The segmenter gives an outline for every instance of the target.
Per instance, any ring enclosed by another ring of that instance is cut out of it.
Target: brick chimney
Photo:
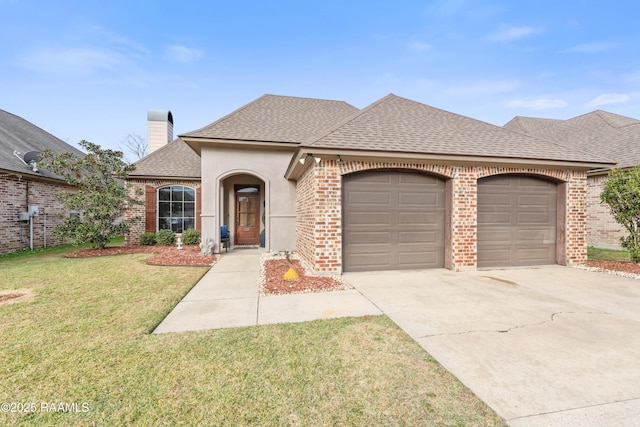
[[[169,143],[173,141],[173,117],[171,111],[165,110],[148,110],[148,140],[149,154]]]

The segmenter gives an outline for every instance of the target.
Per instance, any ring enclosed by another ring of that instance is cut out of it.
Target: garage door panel
[[[345,176],[343,183],[343,255],[344,271],[362,271],[444,267],[444,202],[445,182],[439,178],[418,173],[397,171],[378,171],[376,172],[363,172]],[[385,174],[388,178],[382,179],[379,174]],[[376,193],[385,193],[385,198]],[[366,203],[373,200],[381,203]]]
[[[484,227],[478,230],[478,241],[482,241],[486,242],[490,240],[492,245],[499,247],[511,244],[511,237],[512,235],[510,230],[499,229]],[[487,243],[484,247],[490,247]]]
[[[364,225],[372,226],[389,227],[392,220],[390,212],[362,211],[364,212],[350,212],[346,217],[346,222],[351,226],[357,227],[358,226],[366,226]]]
[[[487,206],[511,206],[511,194],[487,193],[486,192],[478,196],[478,202],[483,203]]]
[[[536,208],[547,209],[555,206],[556,202],[555,197],[552,197],[552,195],[544,194],[522,194],[518,196],[518,206],[522,208],[529,208],[527,209]]]
[[[355,231],[351,233],[349,243],[352,245],[363,245],[384,244],[389,245],[391,242],[391,236],[388,231],[368,232],[359,232]]]
[[[556,212],[542,211],[544,212],[519,212],[514,216],[516,220],[516,225],[520,225],[524,226],[529,225],[546,225],[551,223],[555,223],[555,218]]]
[[[440,242],[439,237],[440,233],[436,229],[431,231],[423,231],[417,232],[413,231],[401,232],[398,235],[398,243],[401,244],[414,243],[421,244],[425,244],[425,246],[432,246],[430,245]]]
[[[442,222],[441,215],[437,212],[429,212],[425,211],[423,212],[398,212],[398,225],[402,226],[406,225],[411,226],[436,226]]]
[[[510,213],[503,210],[499,212],[478,212],[478,222],[486,225],[510,225],[512,219]]]
[[[539,264],[550,257],[548,256],[555,255],[555,252],[551,253],[551,249],[547,246],[541,246],[539,247],[532,247],[520,248],[516,249],[517,258],[520,262],[521,265],[534,265]]]
[[[556,252],[557,214],[557,184],[530,176],[512,175],[499,175],[478,180],[478,267],[489,267],[546,264],[554,264]]]
[[[427,251],[425,252],[400,252],[398,257],[400,266],[404,269],[415,269],[424,268],[425,263],[432,265],[437,265],[439,262],[439,254],[434,251]]]
[[[376,172],[371,172],[357,177],[357,181],[354,181],[354,185],[357,186],[367,187],[367,184],[390,184],[392,177],[388,174],[384,172],[380,171],[374,171]]]
[[[543,228],[541,229],[523,229],[517,230],[516,234],[512,233],[510,234],[515,236],[514,242],[525,242],[532,245],[537,244],[555,244],[555,230],[552,228]]]
[[[400,192],[398,195],[398,205],[402,207],[413,207],[417,209],[424,208],[432,207],[436,207],[440,205],[438,194],[429,193],[421,192]]]
[[[376,192],[370,191],[365,192],[354,192],[350,193],[349,198],[349,203],[352,205],[387,205],[391,202],[389,193],[385,191],[380,191]]]

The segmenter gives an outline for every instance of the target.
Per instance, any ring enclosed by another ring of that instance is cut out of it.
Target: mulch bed
[[[268,295],[278,295],[296,293],[323,292],[348,288],[345,284],[331,277],[323,276],[310,276],[305,274],[305,271],[298,260],[276,259],[278,260],[267,260],[264,264],[264,283],[262,292]],[[292,267],[295,269],[300,278],[287,280],[283,279],[284,274]]]
[[[640,274],[640,265],[629,261],[589,261],[585,264],[588,266],[612,271],[616,271],[635,274]]]
[[[173,246],[128,246],[108,247],[104,249],[83,249],[66,253],[64,257],[73,258],[83,258],[101,256],[148,253],[156,255],[147,258],[146,263],[150,265],[163,266],[212,266],[218,258],[214,255],[208,256],[202,255],[199,246],[195,245],[189,245],[180,250]]]

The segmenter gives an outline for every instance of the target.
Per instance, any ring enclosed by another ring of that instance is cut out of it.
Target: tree
[[[124,147],[131,153],[135,156],[134,161],[138,160],[142,158],[148,154],[148,144],[144,137],[134,133],[128,135],[123,143]]]
[[[58,197],[68,210],[79,212],[80,216],[72,216],[56,227],[54,233],[61,238],[71,238],[75,244],[91,243],[94,248],[104,249],[105,245],[114,238],[127,232],[129,228],[123,217],[129,206],[143,203],[134,196],[140,196],[141,192],[132,197],[128,192],[132,185],[125,183],[129,175],[136,167],[124,161],[122,152],[102,148],[98,145],[84,140],[79,145],[88,152],[82,159],[71,153],[55,154],[48,150],[42,153],[40,167],[62,177],[66,182],[75,187],[77,191],[60,193]]]
[[[601,195],[601,201],[609,205],[614,219],[628,231],[629,235],[620,239],[622,246],[630,252],[631,258],[635,263],[640,263],[640,168],[638,166],[630,170],[625,171],[618,169],[611,170],[605,182],[604,189]]]

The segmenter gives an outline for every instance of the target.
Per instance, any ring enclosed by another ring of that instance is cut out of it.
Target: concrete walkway
[[[321,319],[382,314],[381,310],[355,289],[348,290],[309,294],[296,294],[277,296],[259,296],[260,261],[261,250],[241,249],[223,254],[219,260],[156,328],[153,333],[177,332],[281,323],[300,322]]]

